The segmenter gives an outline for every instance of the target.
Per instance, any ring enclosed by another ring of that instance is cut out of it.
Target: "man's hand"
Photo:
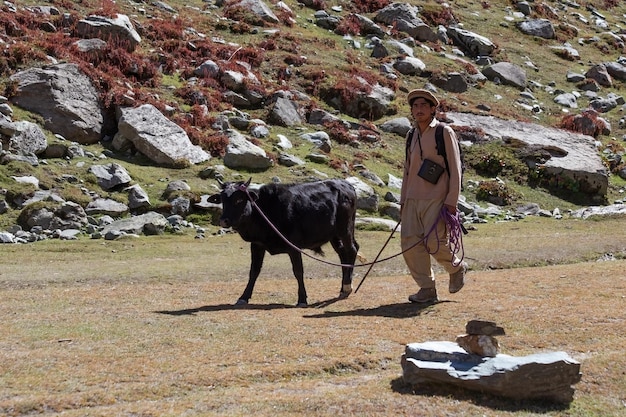
[[[457,210],[457,207],[452,205],[446,204],[445,203],[445,208],[452,214],[456,214]]]

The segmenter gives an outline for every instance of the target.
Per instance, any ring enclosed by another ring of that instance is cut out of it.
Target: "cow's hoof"
[[[342,288],[340,292],[339,297],[341,299],[347,298],[352,292],[352,286],[350,285],[344,285],[346,286],[342,286]]]
[[[236,303],[234,304],[237,305],[247,305],[248,303],[248,301],[243,299],[238,299]]]
[[[305,303],[298,303],[297,302],[296,307],[300,308],[304,308],[308,307],[308,303],[304,302]]]

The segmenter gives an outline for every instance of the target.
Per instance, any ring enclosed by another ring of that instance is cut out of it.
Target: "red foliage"
[[[264,21],[260,16],[254,13],[247,7],[241,6],[236,4],[234,5],[227,4],[224,8],[224,12],[223,13],[225,17],[241,24],[264,27],[268,22]]]
[[[336,28],[334,32],[342,36],[349,35],[360,35],[361,31],[361,25],[360,21],[354,14],[350,14],[342,19]]]
[[[586,109],[578,115],[568,115],[564,117],[559,125],[560,128],[596,137],[600,135],[604,128],[604,124],[598,117],[598,112],[592,109]]]
[[[115,18],[120,12],[117,5],[115,1],[111,0],[101,0],[101,7],[93,13],[96,15],[111,18]]]
[[[209,153],[214,157],[220,157],[224,156],[227,147],[229,143],[229,139],[228,136],[222,133],[210,133],[194,128],[186,129],[192,143],[200,147]]]
[[[454,15],[451,7],[441,5],[436,8],[425,8],[424,10],[420,10],[420,18],[426,23],[430,26],[437,26],[441,25],[448,26],[454,24],[458,22],[457,18]]]
[[[294,67],[299,67],[305,64],[307,61],[306,57],[303,56],[289,55],[284,58],[284,62],[289,65],[296,66]]]
[[[13,70],[31,63],[38,61],[46,61],[46,54],[37,50],[33,51],[28,43],[22,42],[17,42],[3,49],[0,58],[0,75],[5,76],[10,75]]]
[[[228,60],[235,59],[239,61],[245,62],[256,68],[260,67],[265,58],[265,55],[263,50],[259,48],[249,47],[242,47],[235,50]]]
[[[324,123],[324,126],[331,139],[332,139],[339,143],[344,144],[348,144],[356,139],[344,124],[343,122],[335,120]]]
[[[377,11],[389,5],[392,2],[388,0],[358,0],[350,2],[352,9],[359,13],[372,13]]]
[[[184,36],[183,37],[184,22],[180,19],[164,20],[166,19],[153,19],[148,25],[143,36],[147,39],[154,41],[164,41],[183,40]]]

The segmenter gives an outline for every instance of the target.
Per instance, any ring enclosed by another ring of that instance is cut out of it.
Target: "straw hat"
[[[410,91],[407,97],[408,104],[411,106],[414,99],[418,98],[422,98],[428,101],[437,108],[440,104],[438,99],[430,91],[423,89],[417,89]]]

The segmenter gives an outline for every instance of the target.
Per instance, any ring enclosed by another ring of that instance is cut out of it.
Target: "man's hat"
[[[417,89],[410,91],[407,97],[408,104],[411,106],[413,101],[417,98],[422,98],[430,102],[435,107],[439,106],[439,101],[430,91],[423,89]]]

